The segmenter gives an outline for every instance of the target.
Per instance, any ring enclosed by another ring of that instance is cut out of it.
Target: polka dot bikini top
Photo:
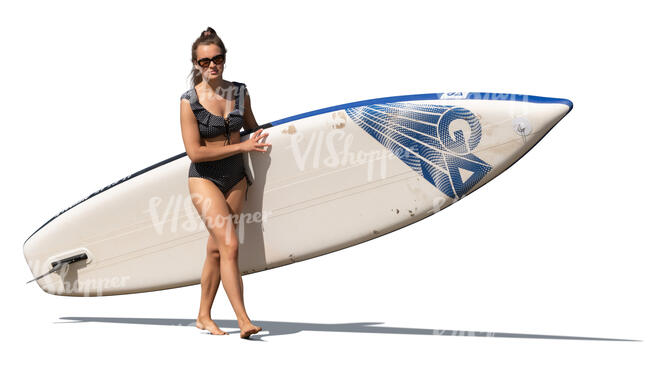
[[[225,134],[227,138],[225,142],[228,145],[230,138],[230,132],[235,131],[239,131],[243,126],[244,118],[243,120],[244,109],[245,83],[233,82],[235,86],[234,92],[235,102],[235,109],[225,118],[219,115],[215,115],[206,110],[200,103],[195,87],[193,87],[182,94],[181,99],[186,99],[190,101],[190,104],[198,123],[198,127],[201,137],[206,138],[215,137],[219,135]]]

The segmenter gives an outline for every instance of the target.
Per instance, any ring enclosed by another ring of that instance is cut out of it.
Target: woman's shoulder
[[[246,95],[248,94],[248,90],[246,84],[242,82],[235,81],[231,81],[231,83],[235,86],[236,90],[236,94],[234,95],[239,95],[242,90],[243,90],[243,94]]]
[[[236,81],[229,81],[234,85],[232,86],[239,87],[244,87],[245,89],[246,85],[246,84],[242,82]]]
[[[194,93],[194,88],[192,87],[186,91],[181,95],[181,99],[186,99],[192,101]]]

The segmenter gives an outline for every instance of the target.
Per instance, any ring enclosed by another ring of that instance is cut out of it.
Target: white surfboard
[[[572,109],[570,100],[522,95],[456,92],[399,96],[361,101],[312,111],[264,125],[272,145],[266,153],[244,153],[246,168],[253,179],[238,227],[240,268],[243,274],[258,272],[325,254],[378,237],[432,215],[482,186],[517,161]],[[208,233],[190,200],[187,175],[190,161],[184,152],[112,183],[56,215],[34,232],[24,243],[24,255],[35,278],[52,270],[36,282],[47,293],[72,296],[90,296],[135,293],[199,284]],[[243,140],[251,134],[242,132]]]

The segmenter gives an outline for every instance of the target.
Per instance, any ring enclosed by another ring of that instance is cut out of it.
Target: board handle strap
[[[39,276],[34,278],[26,283],[27,285],[31,282],[42,278],[48,275],[61,270],[64,267],[72,263],[87,259],[88,257],[86,253],[79,254],[55,261],[51,263],[52,267],[49,271]]]

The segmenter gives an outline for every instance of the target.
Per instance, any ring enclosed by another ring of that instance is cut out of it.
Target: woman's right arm
[[[197,121],[195,116],[187,99],[181,99],[180,116],[182,137],[186,152],[192,162],[201,162],[221,159],[243,152],[241,143],[231,144],[223,146],[206,146],[201,144],[201,138],[197,126]]]

